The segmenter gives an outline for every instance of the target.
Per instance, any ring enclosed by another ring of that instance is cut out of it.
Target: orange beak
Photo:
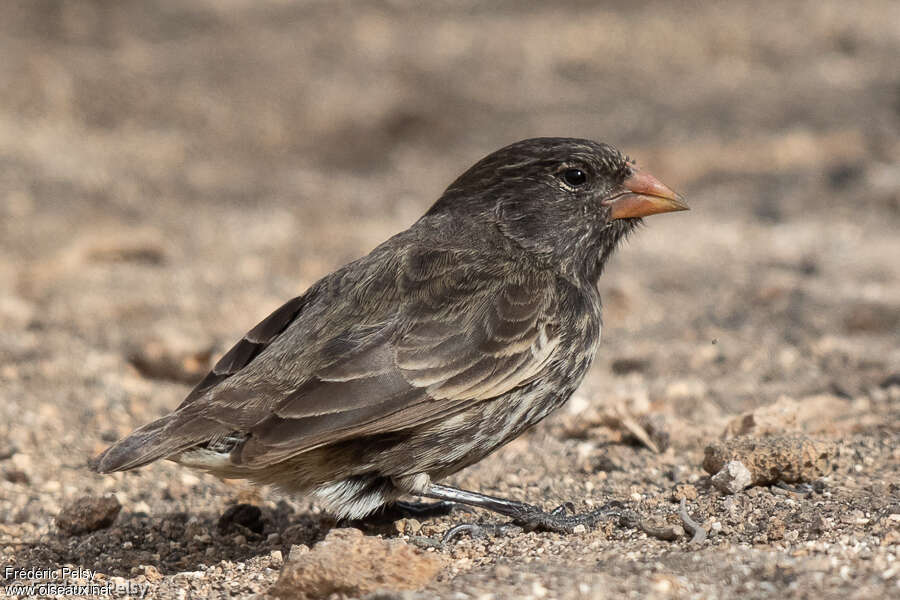
[[[632,175],[624,181],[623,186],[627,191],[608,200],[603,203],[611,208],[611,219],[638,218],[661,213],[685,210],[690,210],[683,198],[651,175],[635,169]]]

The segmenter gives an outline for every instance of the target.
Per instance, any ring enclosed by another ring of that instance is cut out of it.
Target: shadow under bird
[[[511,517],[514,523],[529,529],[570,532],[579,524],[594,524],[603,511],[570,515],[564,508],[546,512],[536,506],[435,483],[477,461],[518,436],[566,402],[583,379],[599,347],[602,303],[596,286],[605,264],[620,241],[648,215],[688,209],[681,198],[610,145],[581,139],[541,138],[519,141],[485,157],[460,176],[416,223],[360,258],[327,275],[256,325],[226,354],[173,412],[130,433],[91,462],[98,473],[132,469],[165,458],[221,476],[274,485],[287,492],[311,495],[338,518],[362,518],[408,494],[483,508]]]

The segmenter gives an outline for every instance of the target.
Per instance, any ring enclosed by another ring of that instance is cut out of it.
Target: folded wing
[[[446,252],[430,251],[408,253],[393,273],[380,273],[396,282],[395,287],[366,280],[336,296],[321,293],[314,301],[298,299],[287,304],[257,326],[221,360],[174,413],[137,431],[121,442],[131,460],[116,460],[116,445],[100,458],[100,471],[125,469],[225,438],[243,440],[231,451],[231,463],[250,469],[263,468],[317,447],[353,437],[398,431],[452,414],[468,403],[490,400],[533,380],[552,358],[559,343],[555,287],[550,275],[533,274],[519,279],[463,267],[461,258]],[[375,309],[368,311],[360,288],[387,290],[391,298],[379,298]],[[343,300],[344,310],[323,310],[323,295],[328,303]],[[141,446],[153,446],[150,452],[134,451]]]

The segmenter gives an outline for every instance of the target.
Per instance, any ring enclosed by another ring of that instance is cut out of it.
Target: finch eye
[[[575,168],[569,168],[562,172],[562,178],[565,183],[573,187],[577,187],[583,185],[587,182],[587,175],[583,170]]]

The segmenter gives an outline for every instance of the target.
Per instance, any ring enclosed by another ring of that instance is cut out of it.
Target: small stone
[[[295,544],[290,547],[288,554],[288,561],[295,561],[302,555],[310,552],[310,548],[306,545],[302,544]]]
[[[880,384],[879,384],[881,388],[888,388],[894,386],[900,386],[900,372],[886,376],[886,378],[882,380]]]
[[[627,357],[613,360],[611,367],[612,372],[617,375],[626,375],[630,373],[646,371],[650,365],[650,359],[639,357]]]
[[[679,502],[683,499],[690,501],[695,500],[698,496],[697,488],[691,484],[677,484],[673,490],[672,495],[672,499]]]
[[[270,598],[305,600],[328,597],[334,595],[357,597],[378,591],[411,590],[419,589],[432,580],[445,563],[445,558],[435,553],[428,553],[404,542],[365,536],[360,530],[343,528],[333,530],[310,551],[301,554],[295,558],[292,551],[278,580],[268,593]]]
[[[10,483],[26,485],[30,483],[30,479],[25,471],[17,469],[10,469],[12,470],[5,471],[3,475],[4,479]]]
[[[580,525],[576,525],[573,529],[573,533],[576,534],[584,534],[586,531],[586,526],[582,524],[578,524]]]
[[[508,566],[504,565],[499,565],[495,567],[494,572],[495,578],[499,580],[503,580],[509,578],[512,574],[512,570]]]
[[[658,593],[668,595],[671,593],[672,587],[672,583],[670,579],[666,577],[656,576],[654,579],[653,590]]]
[[[829,528],[827,521],[820,515],[816,514],[813,518],[809,524],[807,528],[810,533],[816,534],[820,534],[828,530]]]
[[[115,496],[96,497],[84,496],[64,506],[56,518],[56,524],[60,531],[68,535],[78,535],[91,532],[109,527],[114,522],[122,507]]]
[[[780,540],[784,538],[785,528],[785,524],[783,520],[778,517],[771,517],[769,523],[768,531],[767,531],[769,540]]]
[[[410,533],[411,535],[415,535],[421,531],[422,531],[422,524],[416,519],[406,519],[406,531]]]
[[[139,569],[147,579],[147,581],[152,582],[156,582],[162,580],[163,576],[158,570],[155,566],[149,565],[143,565],[139,567]]]
[[[727,494],[734,494],[746,488],[752,483],[752,476],[750,472],[744,464],[738,461],[730,461],[717,473],[712,478],[712,484],[719,490]]]

